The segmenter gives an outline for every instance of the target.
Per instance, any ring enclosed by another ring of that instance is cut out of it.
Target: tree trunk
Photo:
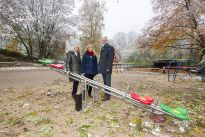
[[[24,41],[22,37],[19,35],[17,35],[17,36],[20,40],[24,47],[25,47],[27,54],[28,57],[32,57],[32,55],[30,53],[29,47],[27,45]]]

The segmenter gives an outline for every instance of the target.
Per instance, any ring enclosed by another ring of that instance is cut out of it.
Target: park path
[[[29,70],[1,70],[0,73],[0,90],[6,89],[9,88],[18,88],[33,87],[38,86],[42,84],[49,83],[51,83],[56,80],[61,79],[65,79],[67,78],[63,76],[58,74],[58,73],[48,69],[41,69],[33,70],[35,69],[31,69]]]
[[[0,90],[11,88],[16,89],[28,87],[35,87],[43,85],[41,84],[51,83],[55,81],[60,79],[63,80],[68,80],[66,77],[58,73],[48,69],[47,67],[23,67],[21,68],[14,68],[0,69]],[[140,73],[139,71],[137,74],[132,72],[128,73],[127,72],[125,73],[117,73],[119,74],[113,73],[112,84],[113,82],[113,87],[117,88],[121,87],[121,83],[123,85],[129,86],[127,84],[127,82],[132,82],[137,80],[140,81],[144,81],[148,76],[150,80],[150,76],[155,78],[159,76],[159,77],[163,76],[158,74],[160,73],[152,73],[156,75],[151,75],[151,73],[146,74],[146,72]],[[101,74],[96,78],[102,82]]]

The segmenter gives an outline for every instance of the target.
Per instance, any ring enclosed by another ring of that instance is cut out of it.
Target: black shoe
[[[103,101],[105,101],[110,100],[110,96],[107,96],[105,95],[102,100]]]

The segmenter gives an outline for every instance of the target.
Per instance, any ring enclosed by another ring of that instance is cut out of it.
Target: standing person
[[[196,65],[200,68],[201,74],[202,82],[205,82],[205,54],[202,58],[202,59],[198,65]]]
[[[102,36],[101,42],[102,46],[100,55],[99,66],[99,73],[101,73],[103,78],[104,84],[104,85],[111,86],[111,78],[112,70],[112,66],[114,59],[114,49],[108,42],[108,40],[106,36],[104,36],[103,38]],[[110,95],[106,93],[105,94],[102,100],[103,101],[110,100]]]
[[[82,59],[82,74],[83,72],[85,77],[91,79],[92,81],[94,77],[97,73],[98,75],[98,69],[97,58],[95,54],[94,55],[93,46],[92,44],[89,44],[87,47]],[[91,95],[92,87],[88,86],[88,96],[92,98],[94,97]]]
[[[70,51],[67,53],[66,66],[66,70],[72,72],[72,73],[81,74],[81,64],[80,53],[80,49],[77,45],[75,48],[74,46],[74,51]],[[72,96],[73,98],[74,96],[77,92],[78,87],[79,83],[80,82],[73,79],[70,79],[68,80],[73,81]]]

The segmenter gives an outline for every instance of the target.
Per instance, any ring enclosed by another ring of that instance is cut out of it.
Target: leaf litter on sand
[[[131,137],[152,136],[154,135],[150,132],[154,130],[158,133],[157,127],[160,127],[160,135],[164,135],[163,132],[165,132],[171,135],[184,136],[188,136],[189,133],[185,131],[193,131],[193,134],[204,133],[203,126],[205,117],[203,117],[204,107],[203,109],[204,104],[203,101],[204,97],[200,97],[203,92],[205,91],[199,90],[201,93],[194,91],[194,84],[193,86],[186,84],[189,88],[185,90],[185,85],[182,83],[171,83],[165,82],[164,84],[156,82],[152,82],[155,83],[151,85],[145,82],[147,85],[142,89],[140,94],[145,95],[150,95],[154,97],[159,96],[161,101],[166,100],[171,106],[175,107],[180,106],[184,107],[189,110],[190,120],[190,124],[188,129],[183,126],[181,129],[179,124],[175,123],[176,119],[173,117],[165,116],[167,121],[163,123],[163,127],[161,127],[157,124],[153,126],[148,127],[143,125],[144,122],[150,122],[148,113],[139,108],[133,107],[127,103],[122,105],[122,100],[120,100],[113,98],[108,102],[100,102],[100,104],[92,104],[91,110],[90,108],[85,112],[75,113],[75,116],[69,114],[74,114],[74,105],[73,100],[71,100],[69,87],[65,83],[67,82],[60,81],[58,86],[55,82],[51,85],[47,84],[41,87],[31,88],[32,95],[27,94],[28,96],[24,98],[18,98],[18,102],[19,101],[23,104],[28,102],[33,105],[29,105],[28,110],[22,107],[18,109],[23,113],[19,117],[23,117],[25,122],[27,122],[28,126],[29,132],[33,131],[31,134],[42,136],[43,132],[51,131],[50,129],[52,128],[53,136],[59,136],[58,131],[54,130],[53,129],[61,125],[65,134],[69,134],[70,128],[74,125],[80,125],[85,124],[86,121],[89,126],[92,122],[92,127],[88,128],[90,134],[86,135],[92,135],[98,131],[95,130],[103,127],[105,130],[100,131],[104,135],[110,133],[110,137],[111,136],[115,137],[118,132],[119,132]],[[9,115],[4,115],[0,112],[1,117],[8,119],[13,116],[20,112],[11,111],[8,109],[3,109],[4,112],[9,112]],[[55,93],[61,92],[57,96],[49,97],[46,94],[48,89],[52,89],[52,92]],[[139,126],[132,126],[134,125],[138,125],[136,121],[132,120],[136,118],[137,119],[141,119]],[[76,135],[80,133],[78,129],[74,129],[72,133]],[[190,95],[192,99],[187,99],[185,95]],[[14,127],[20,127],[22,132],[23,128],[20,124]],[[51,118],[57,122],[54,126],[51,119]],[[36,121],[42,121],[40,120],[44,119],[42,123],[40,122],[38,126]],[[58,113],[62,114],[60,116],[62,120],[55,120],[60,118]],[[174,129],[169,132],[165,128]],[[114,81],[116,86],[119,81]],[[42,128],[46,125],[49,129]],[[185,129],[184,133],[180,132],[180,129],[182,132],[184,128]],[[86,131],[86,127],[83,127],[85,133]],[[36,91],[46,91],[43,93]],[[29,116],[28,111],[32,111]],[[134,124],[129,127],[129,123]],[[19,92],[17,95],[16,97],[20,96]],[[11,101],[7,98],[7,102]],[[39,131],[41,127],[43,130]],[[137,79],[141,79],[138,76]],[[14,100],[16,104],[17,100]],[[32,118],[36,119],[32,121]],[[96,127],[93,125],[99,125]],[[204,87],[203,85],[199,87]],[[29,118],[26,120],[27,116]],[[197,127],[199,129],[194,129]],[[147,129],[146,131],[142,129]],[[194,94],[190,93],[194,92]],[[11,97],[12,99],[15,97]],[[30,121],[26,121],[29,119]],[[76,115],[78,118],[77,120]]]
[[[53,137],[53,126],[49,124],[44,124],[46,125],[42,125],[42,126],[39,130],[39,132],[42,134],[39,136],[44,137]]]
[[[46,124],[50,124],[53,122],[48,118],[47,118],[37,115],[39,114],[35,111],[34,111],[32,112],[31,112],[28,114],[27,115],[25,118],[26,121],[31,122],[32,122],[36,125]]]
[[[12,126],[16,125],[21,123],[21,122],[20,118],[14,117],[10,118],[5,122],[8,124]]]
[[[92,126],[87,124],[83,125],[82,126],[78,128],[79,133],[80,131],[80,136],[83,137],[92,137],[92,134],[90,128],[91,130]]]

